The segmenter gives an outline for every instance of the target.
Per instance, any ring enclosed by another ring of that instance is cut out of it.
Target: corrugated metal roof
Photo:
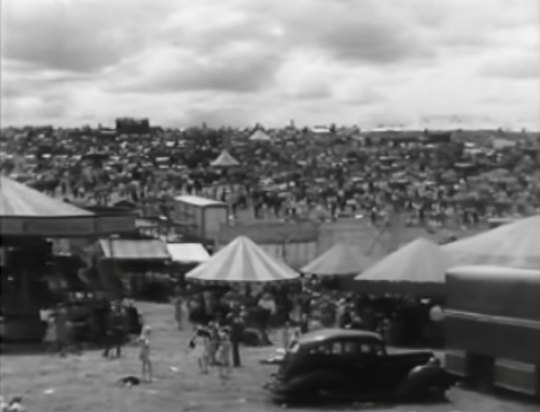
[[[138,239],[134,240],[130,239],[100,239],[99,243],[105,257],[106,258],[122,260],[169,260],[171,257],[167,249],[165,242],[157,239]]]

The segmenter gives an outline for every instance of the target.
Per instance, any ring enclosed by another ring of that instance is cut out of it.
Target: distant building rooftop
[[[208,206],[223,206],[227,205],[223,202],[221,202],[216,200],[200,197],[199,196],[183,195],[184,196],[179,196],[174,199],[178,201],[190,204],[197,206],[205,207]]]

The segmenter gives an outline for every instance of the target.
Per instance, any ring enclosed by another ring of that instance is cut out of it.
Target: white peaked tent
[[[437,244],[423,238],[419,238],[409,243],[376,263],[354,279],[357,286],[364,291],[424,294],[441,294],[445,283],[445,272],[451,265],[451,261]]]
[[[215,160],[211,162],[211,166],[218,167],[228,167],[239,166],[240,164],[225,148]]]
[[[477,235],[453,242],[441,248],[448,254],[455,265],[494,265],[530,269],[540,269],[540,214],[530,217],[521,219]]]
[[[371,259],[363,255],[357,247],[342,243],[338,243],[311,262],[304,266],[300,271],[304,273],[318,275],[322,276],[327,275],[351,275],[359,273],[372,264]]]
[[[239,236],[226,246],[215,254],[207,261],[198,266],[186,274],[186,280],[214,283],[218,284],[223,283],[258,283],[291,281],[299,279],[299,274],[282,262],[272,257],[261,248],[248,238],[244,236]]]
[[[269,142],[273,139],[265,132],[260,129],[258,129],[253,132],[249,138],[250,141]]]

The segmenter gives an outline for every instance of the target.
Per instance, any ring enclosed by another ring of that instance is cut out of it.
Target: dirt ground
[[[138,350],[134,347],[126,347],[122,359],[105,360],[99,351],[89,351],[81,355],[74,355],[63,358],[48,354],[26,354],[2,353],[1,358],[1,394],[5,397],[21,395],[28,412],[61,412],[74,411],[97,412],[147,412],[211,411],[266,412],[282,410],[283,406],[271,404],[262,387],[275,367],[259,365],[259,360],[275,351],[275,347],[265,348],[242,348],[243,368],[234,370],[231,379],[221,380],[216,370],[207,375],[199,375],[195,361],[189,356],[187,341],[191,336],[190,331],[178,331],[174,323],[172,306],[142,303],[139,306],[147,322],[153,328],[152,355],[157,381],[130,388],[117,386],[116,381],[123,376],[139,374]],[[316,410],[416,412],[424,411],[443,412],[525,412],[540,411],[540,406],[513,398],[503,398],[481,394],[459,388],[450,390],[448,403],[425,405],[394,405],[359,404],[311,409]]]

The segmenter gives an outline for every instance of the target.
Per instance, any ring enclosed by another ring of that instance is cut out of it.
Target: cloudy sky
[[[1,5],[1,62],[2,124],[52,123],[58,125],[111,124],[116,116],[150,117],[152,123],[168,126],[187,126],[206,122],[211,125],[250,126],[257,122],[267,126],[282,126],[294,118],[298,126],[334,123],[370,128],[379,125],[417,127],[491,127],[540,129],[540,0],[164,0],[2,0]]]

